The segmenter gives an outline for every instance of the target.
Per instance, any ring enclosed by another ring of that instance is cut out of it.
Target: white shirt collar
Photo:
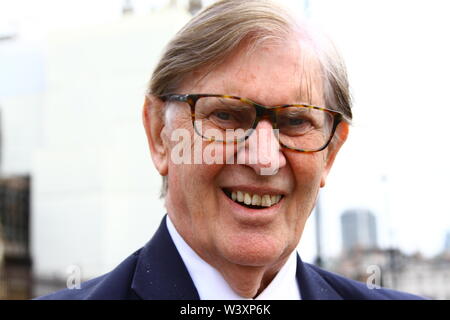
[[[221,274],[217,270],[202,259],[183,239],[176,229],[168,216],[166,220],[169,233],[196,287],[201,300],[253,300],[251,299],[243,298],[233,291]],[[289,257],[285,264],[280,270],[269,285],[254,299],[256,300],[300,300],[301,298],[296,276],[297,262],[297,254],[295,249]]]

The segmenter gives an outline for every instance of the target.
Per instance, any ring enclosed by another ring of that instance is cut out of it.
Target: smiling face
[[[162,175],[167,175],[169,187],[166,202],[168,212],[178,231],[189,245],[206,261],[217,268],[228,264],[244,266],[263,266],[272,267],[283,262],[297,245],[307,219],[313,208],[319,189],[324,183],[338,149],[345,140],[347,127],[345,123],[339,125],[336,134],[341,137],[324,150],[314,153],[299,153],[280,148],[269,121],[262,119],[248,140],[237,147],[230,145],[216,149],[216,156],[223,157],[232,149],[236,164],[175,164],[170,155],[176,143],[169,140],[174,128],[184,128],[190,132],[192,139],[201,139],[193,130],[189,105],[181,102],[170,102],[170,123],[159,130],[146,126],[155,165]],[[248,47],[244,44],[222,64],[209,72],[201,70],[187,78],[177,92],[181,94],[195,93],[224,94],[244,97],[268,106],[299,103],[306,103],[323,106],[322,84],[319,79],[320,71],[311,51],[299,45],[299,41],[293,40],[282,44],[268,43],[247,54]],[[275,174],[262,176],[261,169],[270,166],[276,166]],[[271,133],[264,139],[257,139],[259,133]],[[203,140],[203,148],[215,143]],[[152,103],[157,105],[163,103],[154,98]],[[257,159],[256,163],[248,163],[250,158]],[[248,147],[252,143],[257,146],[256,150]]]

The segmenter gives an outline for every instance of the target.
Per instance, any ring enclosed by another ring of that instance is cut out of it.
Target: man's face
[[[280,148],[268,120],[262,119],[248,140],[236,148],[232,146],[217,149],[225,161],[225,149],[233,148],[236,162],[240,159],[257,159],[257,163],[231,164],[177,164],[166,158],[169,188],[166,203],[169,214],[178,231],[193,249],[205,260],[216,267],[229,263],[248,266],[275,266],[286,258],[297,245],[308,217],[315,203],[319,188],[324,185],[326,177],[340,144],[333,144],[323,151],[314,153],[299,153]],[[298,42],[293,41],[280,45],[268,45],[257,48],[252,54],[245,54],[246,46],[242,45],[239,50],[211,72],[198,71],[185,81],[177,93],[193,93],[224,94],[244,97],[268,106],[306,102],[315,105],[323,105],[322,85],[316,75],[320,74],[315,59],[311,58],[311,51],[301,49]],[[169,140],[174,130],[182,128],[190,131],[192,139],[201,139],[193,130],[190,109],[187,104],[175,102],[169,108],[171,123],[163,128],[162,134],[166,157],[170,157],[176,143]],[[280,198],[279,202],[268,207],[252,208],[230,198],[233,192],[239,197],[239,191],[244,197],[247,192],[251,199],[255,195],[276,200]],[[276,166],[276,174],[262,176],[261,169],[268,166]],[[258,132],[270,132],[270,142],[258,140]],[[203,149],[215,142],[203,141]],[[247,147],[253,142],[257,146],[256,150]]]

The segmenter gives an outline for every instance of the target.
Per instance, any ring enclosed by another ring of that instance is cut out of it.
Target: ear
[[[340,149],[345,142],[348,136],[349,130],[349,124],[345,122],[341,122],[336,129],[334,137],[327,149],[328,151],[326,157],[326,161],[322,175],[320,185],[321,188],[325,186],[327,176],[331,169],[337,154]]]
[[[143,122],[151,154],[155,167],[162,176],[166,176],[168,172],[168,146],[164,137],[164,130],[165,126],[164,117],[164,102],[156,96],[150,95],[145,98],[143,109]]]

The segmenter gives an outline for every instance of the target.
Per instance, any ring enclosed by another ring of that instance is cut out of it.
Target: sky
[[[421,251],[427,255],[433,255],[442,250],[446,231],[450,230],[450,205],[447,199],[450,179],[450,154],[448,150],[449,140],[450,103],[447,98],[450,69],[450,43],[449,38],[450,22],[446,16],[450,5],[446,0],[417,1],[413,0],[363,0],[309,0],[310,17],[315,25],[328,33],[342,53],[347,64],[354,103],[354,119],[349,138],[337,160],[326,187],[321,193],[323,230],[326,254],[334,254],[340,250],[340,243],[329,239],[340,239],[340,213],[349,208],[369,208],[377,217],[380,244],[397,246],[408,252]],[[119,19],[123,0],[0,0],[0,34],[18,32],[22,38],[39,45],[48,31],[64,27],[101,24]],[[166,6],[170,0],[131,1],[137,14],[145,14],[149,10]],[[302,10],[302,1],[279,0],[297,10]],[[306,231],[305,238],[313,239],[313,227]],[[179,0],[184,5],[188,0]]]
[[[448,2],[436,0],[430,1],[359,1],[347,0],[343,1],[312,1],[316,20],[324,27],[340,48],[348,66],[350,82],[354,99],[354,123],[348,142],[339,158],[338,168],[324,195],[338,207],[340,201],[333,193],[345,198],[344,205],[369,206],[377,215],[382,243],[396,245],[410,252],[418,250],[430,255],[442,249],[445,231],[450,229],[450,207],[447,200],[448,184],[450,179],[447,125],[450,115],[450,104],[447,98],[450,48],[448,33],[450,24],[445,15],[449,8]],[[341,183],[347,176],[346,195],[339,194]],[[336,14],[342,12],[348,15]]]

